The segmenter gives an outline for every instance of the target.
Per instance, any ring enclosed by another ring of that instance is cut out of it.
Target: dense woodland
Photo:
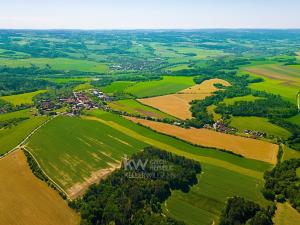
[[[98,224],[114,224],[119,225],[142,224],[179,225],[183,225],[183,223],[162,215],[161,205],[171,194],[171,190],[181,190],[185,192],[189,191],[190,186],[197,183],[197,179],[196,175],[201,172],[201,167],[199,163],[152,147],[148,147],[143,151],[132,156],[130,159],[137,163],[140,159],[142,163],[148,162],[145,168],[140,167],[136,168],[132,166],[130,170],[123,164],[121,168],[113,173],[107,178],[99,184],[91,186],[83,198],[69,204],[81,213],[82,220],[81,224],[85,225]],[[147,177],[138,177],[141,175],[147,175]],[[132,174],[137,175],[137,177],[132,177]]]

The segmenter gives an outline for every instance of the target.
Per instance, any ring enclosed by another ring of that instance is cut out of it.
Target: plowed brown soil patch
[[[137,100],[144,104],[151,106],[160,110],[161,111],[176,117],[183,120],[192,118],[192,114],[190,110],[190,102],[193,100],[200,100],[204,99],[209,96],[214,92],[218,90],[213,84],[220,83],[226,86],[231,85],[226,81],[219,79],[210,79],[212,80],[207,80],[198,85],[185,89],[175,94],[174,94],[142,99]]]
[[[58,194],[58,193],[49,187],[43,182],[34,176],[27,164],[25,154],[19,150],[11,154],[0,160],[0,224],[7,225],[35,225],[74,225],[79,224],[79,216],[72,211]]]
[[[259,140],[237,136],[218,132],[206,129],[201,129],[191,128],[187,129],[175,126],[169,124],[151,121],[137,118],[127,117],[127,119],[151,128],[156,131],[176,137],[189,142],[195,144],[208,147],[213,147],[230,151],[248,158],[259,160],[274,164],[276,163],[277,154],[278,150],[278,146],[274,144],[267,142]]]

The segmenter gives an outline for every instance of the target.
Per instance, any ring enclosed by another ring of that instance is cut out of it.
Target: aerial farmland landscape
[[[113,0],[109,2],[90,0],[69,2],[65,0],[45,1],[44,5],[35,0],[29,0],[26,5],[19,0],[1,3],[0,26],[0,225],[300,225],[300,15],[300,4],[295,0],[275,0],[272,6],[265,1],[205,0],[201,1],[189,0],[185,3],[174,0],[159,1]]]

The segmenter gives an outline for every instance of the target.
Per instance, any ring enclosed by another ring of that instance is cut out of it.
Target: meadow
[[[36,67],[44,68],[48,65],[54,70],[72,71],[73,70],[86,72],[105,73],[108,71],[108,67],[106,64],[94,62],[92,61],[73,59],[67,58],[37,58],[19,59],[15,60],[15,59],[4,58],[0,58],[0,63],[1,65],[5,65],[9,67],[29,67],[33,65],[38,66]]]
[[[242,134],[244,130],[250,130],[263,132],[269,135],[275,136],[276,137],[280,137],[284,139],[290,138],[291,134],[288,130],[287,130],[283,128],[269,122],[267,118],[255,117],[233,117],[230,121],[230,126],[237,128]]]
[[[175,118],[154,108],[144,105],[133,99],[124,99],[126,100],[121,100],[110,102],[108,104],[109,107],[115,110],[126,112],[132,115],[137,115],[153,117],[162,119],[163,118],[168,118],[173,119]]]
[[[33,102],[32,100],[34,96],[35,96],[42,93],[46,92],[46,90],[41,90],[37,91],[28,93],[13,95],[0,97],[0,99],[2,99],[15,105],[28,104],[32,104]]]
[[[28,224],[51,225],[78,225],[80,220],[79,215],[75,214],[75,212],[69,208],[67,204],[56,191],[52,189],[45,183],[33,175],[27,163],[24,153],[20,150],[19,150],[0,160],[0,180],[1,186],[0,199],[1,197],[0,206],[0,224],[17,224],[24,225]]]
[[[254,101],[258,99],[260,99],[260,97],[257,97],[252,95],[249,95],[240,97],[229,98],[225,98],[223,102],[221,103],[224,103],[228,105],[233,104],[236,102],[243,101],[253,102]]]
[[[114,82],[109,85],[102,87],[101,90],[106,93],[121,93],[125,91],[125,89],[134,84],[134,82],[128,81],[116,81]]]
[[[135,83],[134,85],[130,86],[125,89],[125,92],[133,95],[139,98],[143,98],[148,97],[163,95],[174,93],[191,86],[194,85],[193,77],[183,77],[177,76],[179,77],[164,76],[162,80],[161,80],[142,82]]]
[[[299,113],[295,116],[287,119],[287,121],[288,121],[297,125],[300,126],[300,113]]]

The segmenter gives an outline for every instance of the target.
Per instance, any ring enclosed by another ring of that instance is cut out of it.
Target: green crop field
[[[124,92],[125,89],[130,86],[134,84],[134,82],[126,81],[116,81],[109,85],[102,87],[101,90],[106,93],[119,93]]]
[[[59,84],[64,84],[66,83],[79,81],[82,82],[88,82],[92,80],[92,78],[78,77],[79,78],[75,77],[73,78],[44,78],[44,80],[45,80]]]
[[[242,196],[264,204],[265,202],[260,192],[262,181],[263,171],[271,167],[269,164],[258,161],[238,157],[234,155],[212,149],[196,147],[174,138],[160,134],[126,120],[119,116],[96,110],[98,111],[88,111],[89,115],[97,117],[94,120],[108,125],[128,135],[146,143],[192,159],[200,161],[204,168],[198,185],[192,188],[191,192],[184,194],[176,191],[167,202],[164,207],[165,213],[169,213],[170,215],[185,221],[189,224],[211,224],[220,214],[221,210],[225,203],[227,197],[234,195]],[[219,179],[220,175],[226,177],[226,179]]]
[[[0,97],[2,99],[15,105],[27,104],[31,104],[33,103],[32,100],[33,97],[41,93],[43,93],[47,91],[45,90],[41,90],[37,91],[28,93],[20,94],[15,95],[7,96]]]
[[[4,128],[0,129],[0,144],[1,142],[0,149],[0,154],[8,151],[12,149],[18,145],[37,127],[47,120],[48,119],[44,116],[42,117],[33,117],[29,119],[23,121],[18,124],[17,125],[10,128]]]
[[[295,116],[287,119],[287,121],[288,121],[297,125],[300,126],[300,113],[299,113]]]
[[[31,65],[35,65],[42,68],[46,67],[46,65],[50,65],[52,69],[56,70],[60,70],[69,71],[73,70],[89,72],[104,73],[108,71],[108,66],[102,63],[92,62],[94,61],[81,60],[66,58],[38,58],[20,59],[16,60],[0,58],[0,63],[1,65],[5,65],[9,67],[30,67]]]
[[[291,133],[285,129],[273,124],[269,122],[268,123],[268,119],[259,117],[234,117],[231,119],[230,126],[237,128],[241,133],[242,131],[249,129],[249,130],[260,131],[277,137],[281,137],[285,139],[289,138],[291,134]]]
[[[113,163],[117,163],[125,154],[129,155],[145,147],[145,144],[104,124],[94,122],[77,118],[59,116],[40,129],[28,142],[27,147],[37,159],[46,172],[54,181],[67,190],[74,185],[85,181],[85,179],[91,177],[92,173],[101,169],[109,167]]]
[[[296,96],[300,88],[300,76],[299,78],[300,69],[297,67],[287,66],[283,66],[279,64],[264,64],[263,65],[259,64],[254,66],[247,67],[243,67],[240,72],[242,72],[250,75],[254,78],[261,77],[265,80],[262,82],[250,84],[250,88],[261,91],[266,91],[271,93],[280,95],[287,100],[291,102],[296,103]]]
[[[95,87],[89,82],[85,82],[87,83],[80,84],[73,88],[75,89],[72,90],[77,91],[82,91],[90,89],[92,89]]]
[[[212,50],[202,49],[191,47],[172,47],[177,53],[182,54],[187,54],[192,53],[197,55],[191,58],[200,59],[204,59],[210,57],[212,57],[221,56],[225,54],[221,51],[217,50]]]
[[[173,71],[174,72],[175,71],[184,70],[191,69],[188,64],[180,64],[178,65],[166,68],[166,70]]]
[[[31,117],[30,109],[25,109],[23,110],[18,111],[2,114],[0,114],[0,121],[8,120],[11,119],[16,118],[27,117]]]
[[[125,92],[129,93],[139,98],[156,96],[169,94],[174,93],[194,85],[193,77],[174,77],[165,76],[162,80],[154,81],[143,82],[139,82],[125,89]]]
[[[173,119],[175,118],[154,108],[144,105],[140,103],[135,100],[131,99],[126,99],[124,100],[120,100],[108,103],[109,107],[110,107],[115,110],[126,112],[133,115],[138,115],[154,117],[159,118],[168,118]]]

